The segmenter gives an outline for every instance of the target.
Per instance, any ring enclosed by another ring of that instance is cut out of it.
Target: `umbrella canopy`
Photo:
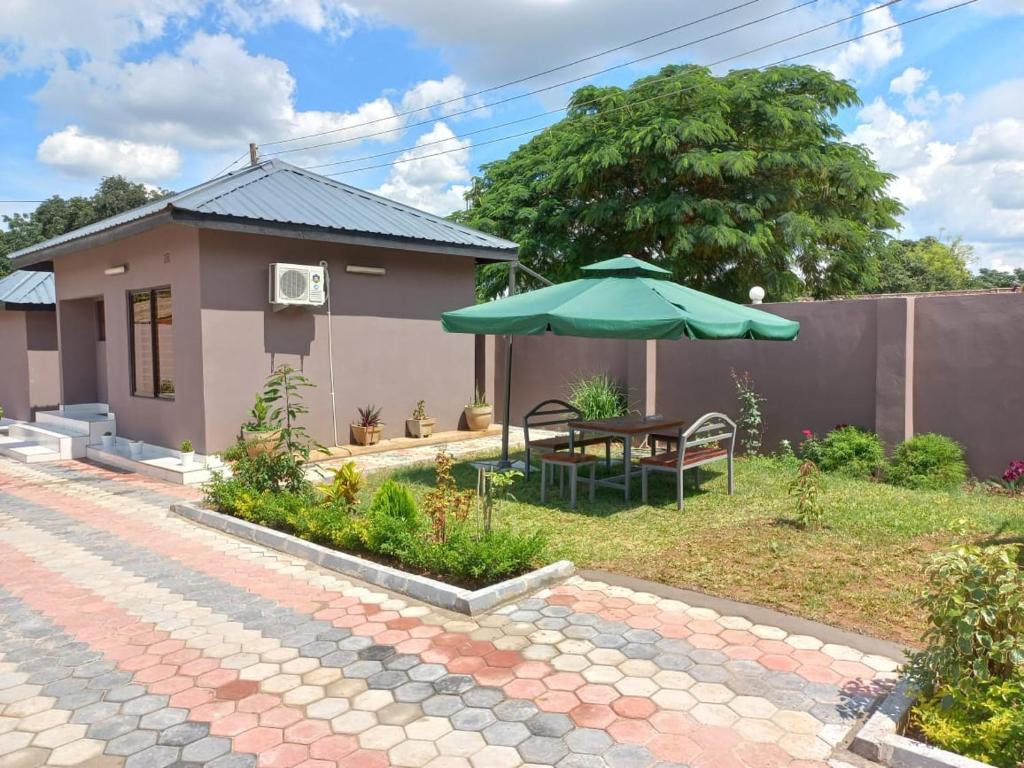
[[[793,340],[799,332],[799,323],[688,288],[666,279],[669,271],[627,255],[584,267],[587,277],[442,314],[442,325],[447,332],[516,335],[539,335],[550,331],[556,335],[604,338],[649,339],[677,339],[684,336],[696,339],[728,339]]]

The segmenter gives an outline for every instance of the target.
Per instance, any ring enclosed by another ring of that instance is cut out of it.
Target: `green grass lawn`
[[[826,524],[819,530],[801,530],[792,524],[794,501],[786,489],[798,466],[797,461],[755,458],[736,461],[736,495],[726,495],[724,472],[705,471],[700,492],[688,487],[685,510],[675,509],[671,475],[653,476],[650,506],[639,503],[639,475],[634,484],[635,499],[627,504],[619,491],[599,488],[595,504],[589,504],[581,485],[581,503],[574,512],[555,493],[544,506],[539,503],[539,472],[515,484],[515,501],[504,502],[497,515],[498,524],[547,531],[551,559],[569,558],[582,568],[603,569],[755,603],[883,638],[915,644],[923,628],[922,615],[914,603],[923,583],[922,568],[931,552],[956,540],[965,523],[969,538],[981,541],[1024,541],[1024,501],[973,489],[954,493],[911,491],[869,481],[823,475],[821,498]],[[394,470],[390,475],[411,485],[419,497],[433,485],[433,466],[428,464]],[[455,475],[461,487],[475,488],[476,472],[466,461],[458,463]],[[377,472],[368,482],[367,495],[388,475]]]

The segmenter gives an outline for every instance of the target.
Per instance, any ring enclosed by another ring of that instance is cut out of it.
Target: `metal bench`
[[[541,458],[541,480],[540,497],[541,503],[545,503],[549,468],[558,467],[560,472],[559,483],[559,495],[562,491],[564,471],[568,470],[570,487],[570,508],[575,509],[577,505],[577,487],[579,480],[579,467],[584,466],[590,466],[590,473],[587,479],[588,485],[588,497],[591,502],[595,500],[596,484],[596,472],[597,458],[589,455],[564,452],[545,453]]]
[[[569,435],[565,434],[547,438],[531,439],[530,428],[558,426],[568,429],[568,422],[582,418],[580,412],[567,402],[556,400],[546,400],[531,409],[524,417],[525,475],[529,480],[531,469],[531,455],[534,450],[540,448],[548,452],[568,450],[570,443]],[[604,444],[606,450],[606,469],[610,469],[611,461],[611,446],[612,438],[600,436],[587,438],[582,435],[572,441],[574,449],[579,447],[580,453],[584,453],[587,446]]]
[[[683,510],[684,492],[683,477],[685,470],[695,469],[697,485],[699,489],[699,467],[712,462],[723,460],[727,461],[727,479],[728,493],[732,495],[734,488],[733,461],[736,425],[729,417],[719,413],[710,413],[703,416],[687,429],[680,429],[674,439],[678,448],[644,458],[640,462],[642,477],[642,499],[645,504],[648,499],[648,474],[653,471],[675,473],[677,483],[677,508]],[[664,440],[666,436],[660,434],[658,438]]]

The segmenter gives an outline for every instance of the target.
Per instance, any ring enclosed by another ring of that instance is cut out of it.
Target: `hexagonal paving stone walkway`
[[[364,586],[285,555],[168,516],[167,504],[198,492],[78,463],[28,466],[0,460],[0,765],[9,768],[37,766],[267,768],[383,767],[500,768],[526,765],[589,768],[821,766],[896,668],[890,659],[648,593],[577,578],[472,620]]]

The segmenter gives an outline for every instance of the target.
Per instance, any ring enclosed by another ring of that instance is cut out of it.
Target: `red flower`
[[[813,433],[812,431],[808,429],[803,429],[802,432],[803,437],[808,440],[813,438]]]

